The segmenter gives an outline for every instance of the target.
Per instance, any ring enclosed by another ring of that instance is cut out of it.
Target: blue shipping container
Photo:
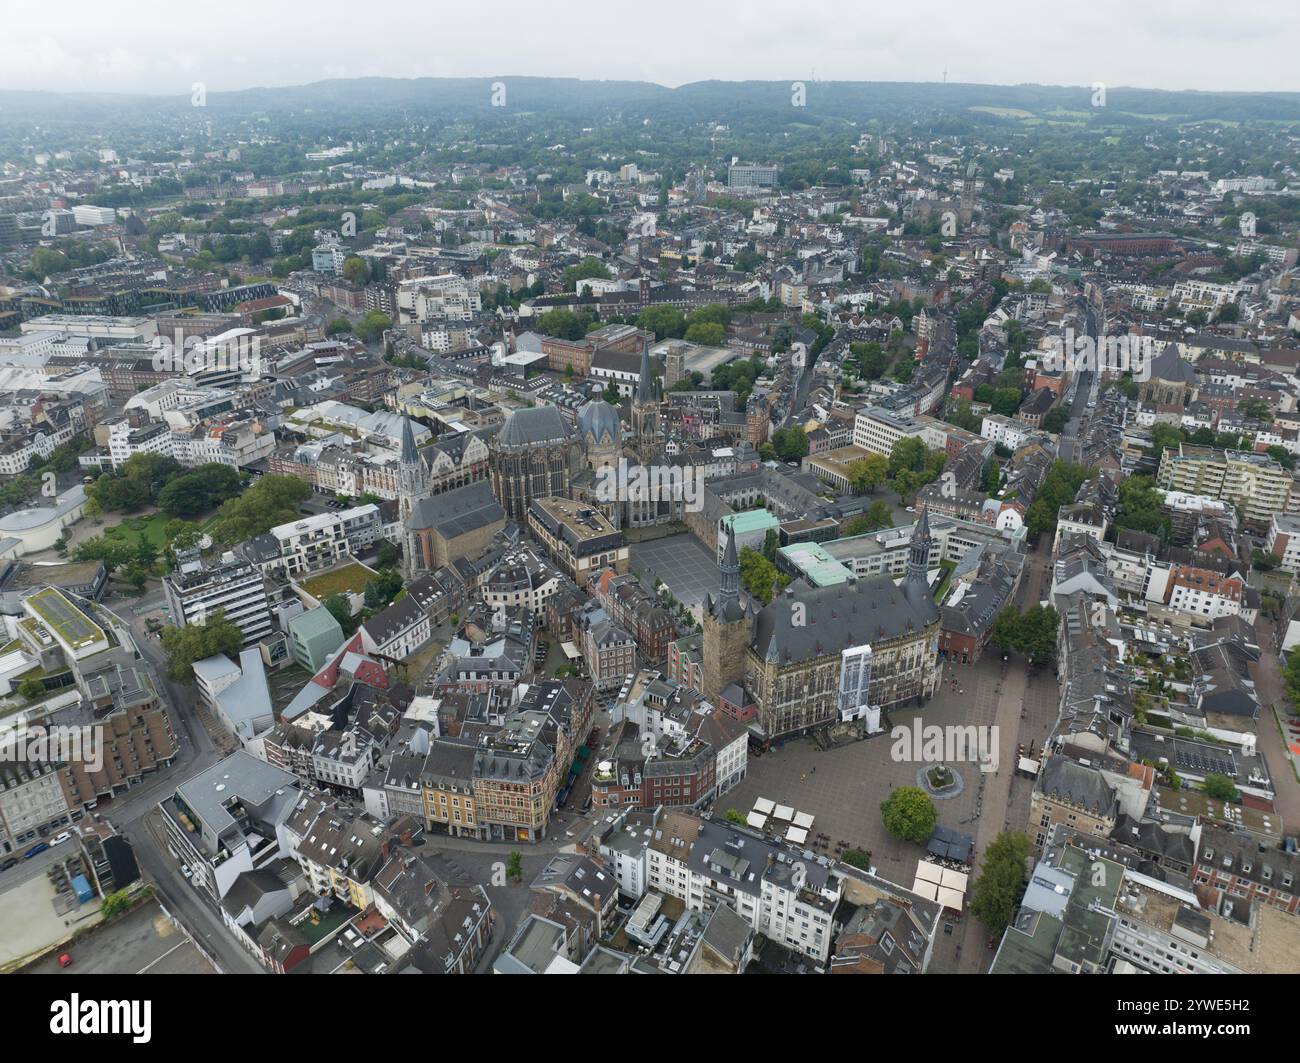
[[[79,903],[84,903],[90,900],[94,897],[94,892],[88,881],[84,875],[77,875],[73,877],[71,884]]]

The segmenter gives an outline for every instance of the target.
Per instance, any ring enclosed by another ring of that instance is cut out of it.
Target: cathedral
[[[509,519],[524,524],[532,499],[556,495],[569,496],[574,475],[581,469],[581,449],[559,410],[553,406],[541,406],[514,410],[497,433],[489,442],[489,465],[492,488]]]
[[[616,527],[651,522],[667,504],[626,498],[621,488],[626,479],[609,474],[630,464],[662,462],[661,397],[647,343],[642,344],[640,378],[630,406],[631,432],[626,434],[619,409],[598,397],[579,408],[573,428],[558,407],[549,405],[517,409],[510,413],[497,433],[485,440],[475,435],[471,445],[486,451],[486,464],[491,490],[508,520],[524,525],[533,499],[557,495],[589,502],[602,510]],[[404,529],[404,565],[408,579],[419,552],[413,537],[421,530],[412,526],[412,516],[426,522],[437,507],[425,501],[432,492],[433,474],[416,447],[412,425],[407,418],[403,424],[396,474],[399,511]],[[610,483],[620,488],[612,493]]]

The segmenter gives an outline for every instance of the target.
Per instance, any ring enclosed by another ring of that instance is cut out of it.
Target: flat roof
[[[52,628],[61,638],[76,650],[106,638],[105,631],[56,588],[47,588],[28,597],[25,601],[47,627]]]
[[[722,522],[735,534],[740,534],[777,527],[780,522],[776,517],[764,508],[727,515]]]

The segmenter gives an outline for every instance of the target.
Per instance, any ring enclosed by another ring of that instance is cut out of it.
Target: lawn
[[[364,592],[366,583],[378,575],[375,571],[358,562],[351,562],[301,580],[299,585],[310,595],[319,601],[323,601],[332,594],[339,593],[359,594]]]
[[[141,540],[148,540],[160,553],[166,548],[166,541],[163,531],[164,527],[172,519],[162,512],[148,516],[135,516],[127,518],[116,525],[106,528],[103,533],[107,538],[137,546]]]

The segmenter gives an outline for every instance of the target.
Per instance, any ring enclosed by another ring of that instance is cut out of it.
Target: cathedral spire
[[[635,395],[635,402],[642,405],[651,403],[655,401],[655,391],[649,343],[648,338],[644,338],[642,344],[639,381]]]
[[[400,444],[400,461],[403,465],[419,463],[419,457],[410,417],[404,416]]]
[[[721,576],[718,600],[719,611],[729,603],[739,601],[739,562],[735,543],[736,538],[734,527],[728,535],[722,563],[720,567]]]

